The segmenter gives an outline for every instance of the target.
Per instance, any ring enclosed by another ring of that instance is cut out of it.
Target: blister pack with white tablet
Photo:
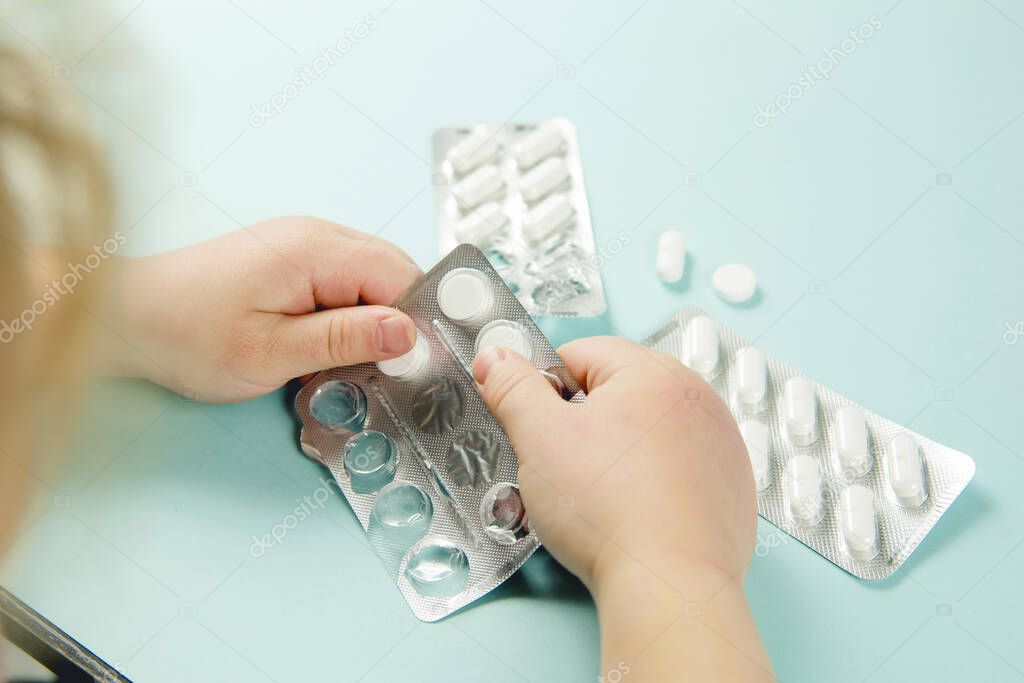
[[[479,246],[531,315],[596,316],[604,312],[606,308],[575,128],[568,120],[554,119],[538,124],[477,125],[438,129],[434,134],[433,147],[440,251],[443,256],[461,242]]]
[[[526,311],[477,247],[462,244],[400,296],[394,306],[409,315],[417,326],[417,340],[411,352],[392,360],[322,371],[298,393],[295,406],[303,425],[302,450],[328,467],[415,615],[425,621],[438,620],[495,588],[516,571],[538,546],[517,488],[517,459],[505,432],[484,404],[472,376],[472,362],[478,350],[498,345],[513,349],[529,359],[567,401],[580,402],[585,396]]]
[[[704,378],[729,405],[745,442],[753,471],[760,515],[843,569],[863,579],[881,579],[897,571],[974,476],[975,464],[969,456],[931,440],[865,409],[834,391],[809,380],[787,364],[762,352],[697,308],[685,309],[641,343],[674,356]]]

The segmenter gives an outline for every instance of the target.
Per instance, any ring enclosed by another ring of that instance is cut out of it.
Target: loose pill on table
[[[509,220],[500,204],[496,202],[489,202],[480,206],[468,213],[455,224],[454,231],[454,236],[459,243],[470,243],[480,247],[486,246],[496,237],[507,232]]]
[[[453,146],[447,154],[447,160],[451,163],[453,172],[458,175],[463,175],[475,169],[484,163],[488,162],[497,154],[499,147],[496,134],[484,127],[476,129]]]
[[[739,425],[740,432],[746,446],[750,460],[755,482],[756,491],[760,492],[766,489],[770,483],[769,430],[765,424],[756,420],[747,420]]]
[[[521,169],[526,169],[533,166],[543,159],[557,153],[561,152],[565,144],[565,140],[558,126],[551,124],[547,124],[539,127],[511,145],[510,152]]]
[[[656,261],[656,270],[659,278],[666,283],[678,282],[683,276],[685,268],[685,240],[682,232],[677,230],[666,230],[659,236]]]
[[[693,318],[686,326],[684,344],[684,364],[702,376],[708,382],[715,377],[719,368],[720,341],[717,325],[710,317],[701,315]]]
[[[796,376],[788,379],[784,385],[782,399],[782,410],[783,424],[788,437],[795,445],[804,446],[813,443],[817,438],[817,407],[816,394],[813,383],[804,377]]]
[[[802,526],[813,526],[820,522],[824,514],[821,470],[816,460],[806,455],[795,455],[787,462],[784,474],[784,491],[790,515],[795,522]]]
[[[745,265],[732,263],[719,266],[712,275],[712,285],[717,295],[725,301],[732,303],[744,303],[753,297],[757,288],[757,280],[753,271]]]
[[[742,347],[736,354],[734,375],[735,400],[741,410],[748,414],[754,414],[760,412],[765,407],[767,391],[767,365],[764,353],[755,347]]]
[[[470,209],[475,207],[494,196],[506,185],[500,169],[494,165],[490,164],[478,168],[458,182],[451,190],[452,194],[463,209]]]
[[[927,493],[924,475],[924,465],[919,446],[914,438],[910,434],[902,433],[894,437],[889,444],[888,463],[889,482],[895,496],[900,505],[904,507],[918,507],[927,499]]]
[[[863,411],[858,406],[846,405],[835,411],[833,427],[833,445],[842,473],[847,480],[862,476],[870,470],[872,462],[869,446],[869,433]]]
[[[382,373],[397,380],[410,380],[416,378],[426,367],[431,355],[429,343],[424,334],[417,329],[416,334],[416,341],[412,349],[404,354],[392,359],[380,361],[376,363],[378,370]]]
[[[482,322],[492,310],[494,303],[493,285],[484,273],[474,268],[457,268],[448,272],[440,281],[437,288],[437,303],[443,314],[453,321],[462,324],[469,324]]]
[[[552,157],[544,161],[523,175],[520,181],[520,190],[525,200],[529,203],[535,202],[555,190],[564,186],[569,177],[569,168],[561,157]]]
[[[545,240],[561,230],[571,225],[576,215],[576,211],[568,195],[561,193],[548,196],[536,205],[525,214],[523,220],[523,234],[528,243],[535,245]]]
[[[866,561],[876,557],[879,551],[877,522],[874,504],[874,496],[871,490],[862,485],[855,484],[847,487],[841,491],[839,498],[838,517],[844,545],[848,553],[856,559]]]

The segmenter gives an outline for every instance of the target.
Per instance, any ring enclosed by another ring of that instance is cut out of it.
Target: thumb
[[[359,305],[350,307],[326,310],[297,316],[286,317],[283,321],[269,361],[279,372],[291,378],[334,367],[395,358],[411,349],[416,338],[416,330],[411,318],[396,309],[384,306]]]
[[[568,406],[535,366],[520,355],[504,347],[486,347],[479,352],[473,364],[473,374],[481,389],[481,394],[486,405],[502,425],[520,456],[528,456],[531,450],[530,441],[543,435],[544,429],[539,427]]]

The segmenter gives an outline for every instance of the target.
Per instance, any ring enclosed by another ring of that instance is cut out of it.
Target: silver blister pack
[[[702,376],[728,404],[744,438],[753,469],[760,515],[838,566],[862,579],[881,579],[893,573],[903,564],[973,477],[976,467],[971,457],[936,442],[869,411],[830,389],[812,382],[786,363],[762,353],[734,332],[718,324],[698,308],[686,308],[640,343],[675,357]]]
[[[458,244],[471,243],[481,248],[529,313],[536,315],[575,316],[599,316],[606,308],[588,202],[585,189],[577,135],[572,123],[564,119],[553,119],[537,124],[478,125],[438,129],[434,134],[433,147],[440,254],[446,254]]]
[[[582,402],[584,395],[522,305],[477,247],[460,245],[402,295],[394,305],[414,319],[418,336],[413,351],[393,360],[332,369],[320,373],[298,393],[295,404],[302,423],[302,451],[329,468],[376,550],[416,616],[425,622],[440,619],[495,588],[515,572],[539,545],[518,494],[516,455],[503,429],[484,404],[470,372],[477,349],[501,344],[528,357],[567,401]]]

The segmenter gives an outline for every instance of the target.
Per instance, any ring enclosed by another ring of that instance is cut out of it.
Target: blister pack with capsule
[[[595,253],[595,243],[584,183],[578,143],[574,126],[566,119],[554,119],[537,124],[477,125],[438,129],[434,134],[433,145],[439,243],[442,256],[462,242],[479,246],[531,315],[595,316],[605,312],[606,305]]]
[[[532,319],[482,253],[470,244],[455,249],[400,297],[394,306],[414,319],[418,338],[411,352],[392,360],[333,369],[319,373],[296,397],[296,409],[303,423],[302,446],[305,453],[328,467],[415,615],[424,621],[436,621],[490,591],[514,573],[538,546],[517,488],[517,458],[505,432],[485,406],[472,377],[472,361],[479,350],[493,346],[509,347],[529,359],[568,401],[582,402],[584,395]]]
[[[696,308],[685,309],[641,343],[674,356],[703,377],[729,405],[746,445],[755,480],[759,514],[835,564],[861,579],[881,579],[898,570],[974,476],[975,464],[969,456],[938,443],[867,410],[834,391],[809,380],[787,364],[764,353]]]

